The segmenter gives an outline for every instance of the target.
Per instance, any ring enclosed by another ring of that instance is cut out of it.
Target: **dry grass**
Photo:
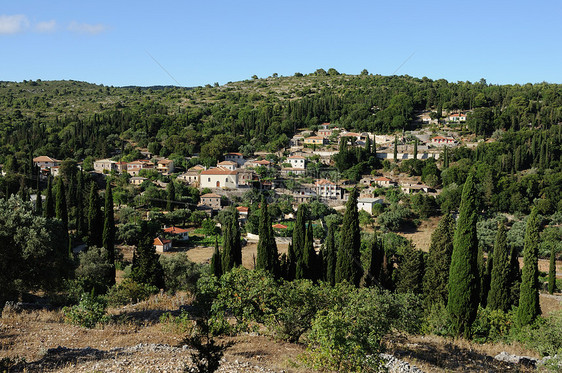
[[[415,246],[419,249],[428,253],[431,242],[431,236],[433,232],[439,223],[440,217],[432,217],[426,220],[423,220],[419,227],[417,229],[410,231],[398,232],[398,234],[412,241]]]

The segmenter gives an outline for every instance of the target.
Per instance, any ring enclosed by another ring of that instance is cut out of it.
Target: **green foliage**
[[[264,197],[262,195],[261,204],[261,211],[259,227],[259,240],[257,250],[256,269],[267,271],[276,276],[279,274],[279,265],[278,252],[274,234],[269,213],[268,212],[268,205]]]
[[[148,299],[150,295],[158,292],[158,288],[148,284],[139,283],[129,278],[125,278],[120,284],[117,284],[112,287],[105,296],[109,305],[114,306],[120,306],[139,302]]]
[[[447,307],[451,318],[454,334],[460,336],[469,337],[472,323],[476,317],[479,301],[479,281],[477,263],[477,254],[478,246],[476,234],[477,206],[477,195],[472,175],[469,175],[463,189],[462,199],[453,242],[453,250],[449,275],[449,288]]]
[[[113,270],[114,270],[108,260],[107,250],[101,246],[101,248],[94,246],[85,251],[82,251],[79,255],[79,265],[76,270],[75,273],[76,280],[83,292],[88,293],[92,291],[96,294],[103,294],[115,283],[108,280],[111,276]]]
[[[533,349],[543,356],[554,356],[558,354],[559,357],[562,352],[562,338],[559,337],[562,335],[562,311],[557,311],[552,313],[546,318],[539,318],[533,323],[523,327],[515,331],[514,339],[524,344],[529,348]]]
[[[511,285],[510,251],[507,245],[507,238],[505,226],[504,224],[500,224],[497,234],[493,254],[492,263],[493,261],[490,283],[490,290],[488,294],[487,305],[491,310],[500,310],[504,312],[509,311],[512,305],[511,301],[512,301],[511,297],[505,296],[511,292]]]
[[[2,307],[6,300],[17,300],[24,292],[42,290],[48,292],[53,291],[60,287],[70,265],[66,250],[67,244],[62,225],[59,220],[40,217],[34,214],[31,202],[23,202],[19,197],[11,196],[8,200],[0,199],[0,253],[0,303]]]
[[[202,271],[202,267],[200,264],[192,262],[185,254],[179,253],[172,255],[164,255],[160,256],[159,261],[163,271],[165,288],[168,292],[187,291],[191,291],[195,290],[197,281],[200,276]]]
[[[112,190],[110,181],[108,179],[105,194],[104,223],[103,230],[102,243],[107,253],[107,263],[109,264],[110,270],[107,274],[107,282],[110,286],[115,283],[115,232],[114,209]]]
[[[447,304],[449,271],[453,249],[453,242],[455,222],[451,215],[447,213],[440,221],[431,237],[431,241],[423,283],[424,293],[424,303],[426,310],[432,306],[437,304],[445,306]]]
[[[413,215],[411,210],[407,206],[400,204],[392,204],[387,210],[378,216],[378,222],[384,230],[391,231],[398,231],[403,228],[409,223],[410,219]]]
[[[75,325],[87,328],[93,328],[97,325],[106,323],[109,321],[109,317],[106,313],[106,305],[102,299],[87,293],[83,293],[81,297],[80,301],[77,305],[69,307],[64,307],[63,310],[64,317],[66,322]]]
[[[156,252],[153,243],[153,239],[147,228],[140,230],[147,233],[141,238],[134,253],[131,274],[131,278],[136,282],[153,286],[160,288],[164,288],[164,275],[163,270],[159,261],[159,256]]]
[[[539,232],[539,224],[537,216],[537,210],[535,207],[528,218],[525,239],[525,243],[521,284],[520,292],[519,305],[517,312],[517,322],[520,327],[531,323],[540,315],[538,271],[538,254]]]
[[[422,293],[424,272],[424,266],[423,253],[419,250],[417,250],[410,246],[406,246],[406,250],[403,251],[402,256],[396,272],[396,291],[400,293],[406,293],[410,292],[416,294]]]
[[[507,313],[499,309],[484,308],[480,307],[476,318],[472,326],[472,331],[471,331],[473,340],[479,343],[493,343],[507,339],[514,324],[514,313]]]
[[[340,234],[341,240],[340,244],[338,248],[335,276],[336,284],[346,280],[353,285],[358,286],[363,273],[360,258],[360,233],[358,217],[357,202],[358,191],[355,187],[350,195],[346,205],[346,209]]]
[[[551,254],[549,264],[549,271],[548,286],[548,290],[549,294],[553,294],[556,290],[556,257],[555,252],[553,247]]]

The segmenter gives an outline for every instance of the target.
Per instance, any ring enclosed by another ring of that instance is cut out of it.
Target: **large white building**
[[[321,179],[316,181],[315,185],[316,193],[319,197],[323,198],[332,199],[337,199],[341,198],[341,188],[334,183],[326,179]]]
[[[201,172],[200,177],[200,188],[238,188],[238,174],[237,170],[230,170],[220,167],[216,167]]]
[[[287,158],[287,161],[291,164],[291,168],[298,169],[305,169],[306,159],[306,157],[294,155],[296,156],[291,156]]]
[[[363,210],[369,213],[370,214],[372,214],[373,208],[375,204],[382,204],[383,200],[380,198],[360,198],[357,200],[357,204],[358,210]]]

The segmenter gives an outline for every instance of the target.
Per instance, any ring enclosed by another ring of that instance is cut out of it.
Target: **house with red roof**
[[[175,168],[174,169],[174,164],[173,160],[166,159],[162,159],[157,162],[157,171],[163,174],[164,175],[169,175],[173,173]]]
[[[239,167],[243,165],[246,161],[242,153],[228,153],[226,154],[225,155],[225,161],[229,161],[237,163]]]
[[[172,226],[170,227],[166,227],[163,229],[164,233],[171,235],[176,239],[181,241],[185,241],[189,239],[189,236],[188,231],[189,230],[181,228]]]
[[[440,146],[447,145],[453,145],[457,144],[457,142],[454,138],[450,137],[440,136],[441,135],[431,138],[431,143],[434,145]]]
[[[60,160],[55,159],[48,156],[41,156],[33,158],[33,161],[34,165],[42,169],[45,169],[53,167],[60,166],[61,162]]]
[[[383,187],[389,187],[394,186],[397,184],[395,182],[388,178],[383,176],[381,176],[374,179],[373,182],[375,184],[378,186]]]
[[[156,252],[163,253],[169,251],[172,247],[172,241],[164,238],[156,237],[153,242],[153,244],[156,248]]]
[[[341,189],[338,185],[331,181],[326,179],[321,179],[316,181],[315,185],[316,193],[319,197],[329,199],[339,199],[342,197],[342,193]]]
[[[325,145],[329,144],[329,140],[325,137],[321,136],[311,136],[304,139],[304,144],[307,145]]]
[[[221,196],[217,194],[213,193],[209,193],[202,195],[200,198],[200,205],[201,205],[212,208],[214,210],[220,210],[221,208]]]

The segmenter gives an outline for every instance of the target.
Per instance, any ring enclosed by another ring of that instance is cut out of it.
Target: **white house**
[[[287,158],[287,161],[291,164],[291,168],[298,169],[305,169],[306,162],[306,158],[302,156],[295,155]]]
[[[187,241],[189,238],[188,230],[172,226],[173,227],[167,227],[163,229],[164,232],[168,234],[173,235],[175,239],[182,241]]]
[[[341,198],[341,188],[334,183],[326,179],[321,179],[316,181],[315,185],[316,193],[319,197],[330,199],[337,199]]]
[[[238,164],[236,162],[232,161],[222,161],[217,164],[217,167],[220,167],[228,170],[233,171],[237,168]]]
[[[153,244],[155,247],[157,252],[161,253],[169,251],[172,247],[172,241],[170,240],[158,237],[154,239]]]
[[[200,188],[238,188],[238,174],[237,170],[230,170],[220,167],[216,167],[201,172],[200,177]]]
[[[241,153],[227,153],[225,156],[225,161],[226,161],[236,162],[240,168],[246,161]]]
[[[465,122],[467,118],[466,114],[464,113],[455,113],[448,116],[447,119],[450,122]]]
[[[142,177],[138,177],[138,176],[136,177],[131,177],[129,181],[132,184],[137,186],[142,184],[148,178]]]
[[[357,204],[358,210],[363,210],[369,213],[370,214],[372,214],[373,208],[375,204],[382,204],[383,200],[380,198],[360,198],[357,200]]]
[[[33,158],[33,161],[34,165],[39,167],[42,169],[44,169],[59,166],[61,162],[62,161],[46,156],[38,156],[40,157]]]
[[[108,173],[117,168],[116,166],[116,162],[110,159],[100,159],[102,160],[98,160],[94,161],[94,171],[98,173],[104,173],[104,172]]]
[[[394,182],[390,179],[386,177],[380,176],[382,177],[378,177],[373,180],[373,183],[381,187],[390,187],[395,185],[396,183]]]
[[[162,159],[157,162],[157,171],[165,175],[168,175],[173,173],[175,168],[174,169],[174,164],[173,160],[166,159]]]

